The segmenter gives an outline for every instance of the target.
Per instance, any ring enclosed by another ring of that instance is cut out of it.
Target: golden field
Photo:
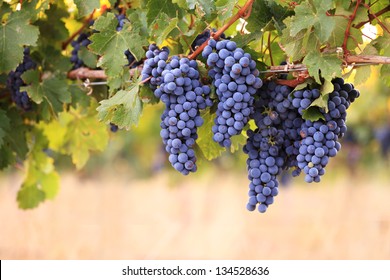
[[[266,214],[248,212],[245,208],[247,197],[247,179],[234,173],[214,173],[177,180],[168,173],[162,173],[150,179],[135,179],[117,174],[84,179],[71,174],[63,175],[60,192],[54,200],[43,203],[37,209],[25,211],[18,209],[15,199],[21,180],[18,176],[12,175],[0,179],[0,259],[390,259],[390,186],[388,179],[379,176],[369,179],[365,178],[325,179],[319,184],[309,185],[295,179],[290,186],[283,188]]]

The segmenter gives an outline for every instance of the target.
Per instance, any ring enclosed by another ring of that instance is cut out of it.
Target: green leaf
[[[260,31],[256,31],[249,34],[237,34],[234,38],[235,43],[236,41],[237,46],[242,48],[246,46],[251,42],[256,40],[260,40],[263,34],[264,33]]]
[[[223,22],[232,17],[234,8],[236,3],[236,1],[228,0],[217,0],[215,4],[216,8],[216,9],[218,12],[218,19],[222,22]]]
[[[198,129],[198,133],[199,137],[197,140],[197,144],[205,158],[208,160],[214,159],[222,155],[225,150],[226,149],[222,147],[211,138],[213,138],[212,127],[214,124],[214,116],[207,110],[200,113],[205,123],[200,127]]]
[[[179,7],[170,0],[148,0],[147,7],[148,10],[147,15],[147,20],[149,25],[157,18],[160,13],[164,13],[170,17],[170,18],[174,18],[175,17],[178,10],[180,10]]]
[[[331,9],[332,9],[333,5],[331,0],[313,0],[311,1],[303,2],[295,8],[295,16],[294,16],[291,24],[290,35],[294,38],[301,30],[311,30],[314,26],[314,32],[318,37],[320,42],[323,43],[328,40],[332,32],[335,27],[335,21],[333,16],[327,16],[326,12]]]
[[[381,81],[386,85],[389,87],[390,87],[390,65],[382,65],[380,72],[381,74]]]
[[[197,6],[205,13],[205,17],[208,18],[210,18],[212,14],[215,10],[216,9],[215,2],[216,1],[208,0],[199,0],[195,2],[197,2]],[[235,0],[230,0],[233,1]]]
[[[0,109],[0,146],[1,148],[4,143],[4,139],[6,135],[10,128],[10,121],[7,116],[5,111],[4,111]]]
[[[137,125],[139,121],[140,116],[142,112],[142,103],[138,95],[139,85],[135,85],[128,90],[121,90],[117,92],[114,96],[107,100],[102,100],[99,107],[97,108],[98,112],[98,117],[100,121],[107,123],[113,123],[117,125],[120,129],[124,128],[129,129],[133,126]]]
[[[138,9],[134,10],[128,9],[127,12],[127,17],[132,24],[134,28],[140,30],[140,34],[145,37],[148,37],[149,32],[147,20],[146,11]]]
[[[83,17],[84,16],[92,13],[94,9],[98,9],[100,6],[100,0],[74,0],[79,12],[79,17]]]
[[[254,1],[252,8],[251,16],[247,20],[248,24],[246,25],[246,29],[252,32],[259,31],[267,26],[268,26],[272,29],[277,29],[280,33],[282,28],[286,25],[283,22],[284,19],[292,15],[293,13],[292,11],[284,8],[274,1],[267,1],[261,0],[263,1]],[[273,25],[269,25],[272,21]]]
[[[149,45],[145,38],[139,35],[139,30],[133,28],[129,23],[125,24],[121,31],[116,31],[117,21],[114,14],[108,12],[107,16],[102,16],[97,19],[93,27],[99,33],[94,33],[89,39],[93,42],[88,46],[92,51],[101,56],[98,65],[102,67],[108,76],[108,82],[111,90],[113,90],[120,87],[123,80],[127,80],[129,75],[128,71],[125,71],[124,67],[128,62],[124,53],[127,49],[132,53],[136,60],[140,60],[144,55],[143,45]]]
[[[37,207],[39,204],[45,200],[45,195],[44,191],[41,190],[35,185],[30,186],[22,185],[22,187],[19,191],[17,195],[17,199],[19,207],[19,208],[24,209],[29,209]]]
[[[22,77],[27,84],[31,84],[30,86],[22,87],[21,86],[21,90],[25,90],[33,101],[38,104],[42,103],[44,112],[45,110],[47,114],[48,112],[55,113],[59,112],[63,110],[63,103],[71,103],[71,96],[68,90],[68,86],[66,80],[61,80],[55,77],[51,77],[40,82],[40,73],[36,70],[31,70],[24,73]]]
[[[47,148],[47,140],[41,130],[35,130],[29,134],[29,138],[31,145],[30,153],[26,162],[27,171],[22,186],[17,195],[17,200],[20,208],[25,209],[33,208],[46,199],[51,199],[55,197],[59,189],[59,176],[54,167],[54,160],[44,153],[44,149]]]
[[[149,86],[145,85],[144,85],[140,87],[139,95],[141,100],[143,103],[152,104],[157,104],[159,101],[160,100],[156,97],[155,97],[154,93]]]
[[[230,148],[231,153],[233,153],[237,151],[241,151],[241,148],[246,144],[247,138],[245,133],[244,130],[241,134],[233,136],[231,139],[232,144]]]
[[[4,72],[8,72],[16,68],[18,64],[22,61],[23,57],[23,46],[35,45],[39,35],[38,27],[30,25],[30,22],[28,14],[22,11],[16,11],[9,16],[8,20],[0,25],[0,73]]]
[[[14,108],[7,108],[7,112],[2,110],[0,112],[6,112],[6,115],[3,113],[0,114],[1,127],[1,131],[3,131],[2,136],[0,148],[0,170],[12,164],[16,161],[16,156],[20,159],[24,160],[28,151],[27,143],[25,134],[28,127],[25,125],[18,109]]]
[[[321,112],[319,107],[315,106],[312,106],[303,111],[303,116],[302,114],[303,119],[313,121],[311,122],[318,121],[319,119],[326,120]]]
[[[325,54],[317,52],[309,52],[302,62],[308,67],[309,74],[314,77],[316,82],[321,85],[320,74],[324,79],[329,81],[336,77],[340,77],[342,75],[341,70],[341,60],[337,56],[333,55]]]
[[[46,45],[52,45],[50,46],[56,45],[59,49],[61,46],[61,42],[66,40],[69,36],[68,30],[66,29],[65,24],[61,19],[70,16],[65,9],[62,9],[55,4],[54,5],[50,5],[50,9],[46,13],[46,18],[38,20],[35,24],[39,27],[40,37],[40,42]]]
[[[46,124],[42,124],[42,128],[46,137],[49,141],[49,148],[60,153],[70,155],[77,169],[81,169],[85,165],[89,158],[92,151],[103,151],[106,147],[108,143],[108,134],[107,127],[96,119],[95,110],[95,104],[92,104],[92,106],[86,110],[72,108],[67,112],[60,113],[58,119]]]
[[[163,13],[162,12],[159,16],[154,22],[151,29],[152,30],[152,34],[151,35],[153,39],[156,43],[157,45],[161,45],[163,42],[168,36],[177,26],[178,22],[178,18],[170,18],[167,14]]]
[[[357,85],[365,83],[371,75],[371,67],[369,66],[363,66],[355,69],[354,84]]]
[[[79,57],[83,62],[86,66],[92,69],[96,67],[98,61],[98,57],[94,54],[89,51],[88,50],[87,48],[83,47],[81,47],[79,53]]]

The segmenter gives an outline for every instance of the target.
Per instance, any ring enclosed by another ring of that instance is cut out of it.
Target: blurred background
[[[112,133],[108,149],[103,154],[94,154],[84,171],[76,172],[67,158],[57,158],[61,163],[61,190],[54,200],[45,202],[35,209],[26,211],[18,209],[16,195],[22,180],[20,172],[0,173],[0,259],[390,259],[390,90],[376,78],[376,68],[372,67],[373,74],[365,84],[357,86],[362,95],[348,110],[348,134],[342,141],[342,148],[336,158],[332,158],[320,183],[306,184],[302,177],[292,178],[287,173],[282,176],[279,194],[266,213],[250,212],[246,211],[248,184],[244,152],[226,153],[220,159],[210,162],[199,162],[198,172],[185,177],[171,168],[159,137],[159,125],[162,106],[146,106],[139,126],[131,131],[120,131]]]

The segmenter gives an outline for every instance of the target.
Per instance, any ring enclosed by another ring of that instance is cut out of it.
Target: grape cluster
[[[286,86],[277,85],[273,82],[267,82],[257,93],[257,98],[254,104],[254,110],[250,117],[255,121],[256,129],[247,131],[248,138],[243,150],[248,156],[247,163],[248,173],[248,177],[250,181],[249,189],[249,201],[246,208],[251,211],[255,209],[257,204],[259,204],[258,209],[262,213],[266,211],[269,205],[273,203],[275,197],[278,193],[278,188],[279,184],[277,177],[282,171],[282,170],[295,165],[295,155],[299,152],[295,146],[298,136],[297,130],[301,123],[301,118],[288,99],[292,89]]]
[[[271,81],[264,84],[257,94],[254,104],[254,110],[251,116],[257,126],[256,130],[248,130],[248,139],[243,151],[248,155],[247,164],[250,182],[249,189],[249,201],[246,209],[253,211],[258,203],[259,212],[265,212],[267,208],[273,201],[274,196],[278,194],[278,184],[277,176],[284,170],[292,168],[292,176],[298,176],[302,170],[305,174],[305,182],[319,182],[321,177],[325,172],[325,167],[328,163],[330,157],[334,157],[341,148],[339,141],[346,131],[346,111],[352,102],[359,96],[359,92],[355,90],[352,84],[344,83],[343,79],[338,78],[333,80],[334,91],[329,94],[328,105],[328,110],[317,108],[323,116],[323,120],[312,121],[303,119],[303,114],[311,105],[313,101],[320,97],[319,89],[306,89],[294,91],[289,86],[278,85]]]
[[[150,45],[146,55],[147,59],[142,70],[142,80],[150,79],[149,84],[154,91],[155,96],[161,100],[165,105],[165,109],[161,117],[161,135],[166,151],[169,155],[169,160],[172,166],[178,171],[185,175],[197,171],[196,160],[196,156],[193,147],[198,137],[196,129],[204,123],[199,111],[211,105],[211,101],[209,98],[210,88],[201,84],[196,61],[191,60],[174,56],[168,61],[169,52],[167,48],[160,49],[155,45]]]
[[[248,129],[247,133],[248,137],[247,142],[243,149],[248,156],[247,163],[248,173],[248,177],[250,181],[249,189],[249,201],[246,208],[250,211],[255,210],[257,204],[259,204],[258,209],[259,212],[263,213],[267,210],[268,206],[274,202],[274,198],[278,193],[278,188],[279,184],[276,177],[281,171],[284,164],[284,160],[282,156],[282,147],[284,140],[284,131],[276,128],[270,124],[267,117],[265,117],[260,119],[257,123],[258,128],[254,131]]]
[[[352,102],[361,94],[349,83],[344,83],[343,78],[337,78],[332,81],[335,90],[329,94],[328,103],[328,111],[321,110],[321,114],[322,112],[325,119],[312,122],[309,119],[302,123],[300,133],[302,139],[299,151],[299,155],[297,155],[298,167],[306,173],[305,182],[319,182],[321,177],[325,172],[325,168],[329,161],[329,157],[335,157],[342,146],[339,141],[339,138],[343,137],[347,129],[346,122],[347,110]],[[295,92],[293,100],[301,113],[304,107],[308,108],[313,99],[319,97],[319,92],[314,90],[307,90],[303,92],[301,99],[299,92]],[[297,99],[300,100],[299,108]]]
[[[256,68],[256,62],[252,59],[250,54],[244,52],[241,48],[237,48],[236,43],[229,40],[217,41],[210,39],[207,45],[202,52],[202,56],[207,59],[207,64],[209,67],[209,75],[213,81],[219,101],[216,113],[215,124],[212,128],[214,141],[225,147],[231,146],[231,137],[240,134],[245,125],[248,123],[250,114],[252,113],[255,92],[262,86],[262,80],[258,78],[259,72]]]
[[[151,44],[148,49],[146,53],[146,59],[144,63],[144,66],[141,73],[143,81],[150,79],[148,83],[152,90],[154,90],[163,82],[161,75],[165,68],[169,55],[169,49],[166,47],[164,47],[160,50],[155,44]]]
[[[19,87],[26,86],[21,77],[23,73],[29,70],[36,68],[36,64],[30,56],[30,50],[27,46],[23,51],[24,56],[23,57],[23,61],[16,67],[15,71],[11,71],[8,75],[7,82],[7,86],[10,90],[12,99],[16,104],[18,106],[27,111],[32,109],[32,103],[26,91],[21,91]]]
[[[88,33],[81,33],[77,38],[77,39],[71,42],[71,45],[73,48],[71,52],[71,56],[70,60],[73,65],[73,68],[71,69],[77,69],[85,65],[83,61],[79,56],[79,52],[82,46],[83,47],[87,47],[91,42],[89,39],[90,34]]]

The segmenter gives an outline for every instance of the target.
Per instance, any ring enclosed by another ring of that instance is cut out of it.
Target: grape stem
[[[356,25],[355,24],[355,28],[359,29],[364,25],[376,19],[383,14],[390,11],[390,5],[387,6],[381,10],[374,14],[370,13],[368,15],[369,19],[365,21],[361,22]]]
[[[356,3],[353,13],[348,17],[348,23],[346,28],[343,42],[342,47],[343,50],[345,55],[347,56],[349,54],[349,50],[347,48],[347,43],[348,39],[350,36],[350,31],[352,24],[352,23],[355,18],[359,7],[362,1],[363,0],[357,0]]]
[[[218,40],[221,35],[235,22],[239,19],[241,18],[245,18],[249,17],[250,13],[251,13],[252,7],[254,0],[248,0],[242,8],[224,25],[216,32],[212,35],[212,39]],[[203,50],[207,45],[209,40],[208,38],[199,48],[198,48],[191,54],[188,57],[188,59],[192,60],[196,58]]]

